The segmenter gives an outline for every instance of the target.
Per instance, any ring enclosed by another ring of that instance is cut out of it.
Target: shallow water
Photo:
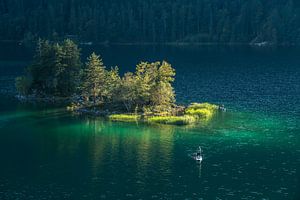
[[[178,101],[185,104],[195,101],[206,101],[225,104],[229,112],[218,115],[211,121],[195,126],[180,127],[126,123],[112,123],[99,118],[92,118],[73,116],[61,108],[39,105],[31,105],[21,104],[14,100],[10,93],[13,80],[30,61],[30,53],[24,56],[22,47],[0,46],[0,86],[1,90],[0,109],[0,199],[271,199],[297,199],[299,192],[300,132],[299,118],[300,114],[300,62],[298,49],[255,49],[243,47],[94,47],[97,53],[102,53],[106,65],[119,65],[122,72],[133,69],[138,60],[167,60],[173,64],[177,71],[175,87]],[[188,157],[200,144],[203,148],[204,160],[200,166]],[[88,54],[93,48],[83,47],[83,54]]]

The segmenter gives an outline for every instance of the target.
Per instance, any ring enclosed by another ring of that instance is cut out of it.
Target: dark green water
[[[177,71],[175,87],[178,101],[182,103],[197,101],[207,101],[215,103],[223,103],[229,108],[229,112],[216,116],[211,122],[191,127],[159,126],[151,126],[140,124],[113,123],[98,119],[73,116],[61,108],[38,105],[27,105],[18,103],[10,94],[13,79],[30,60],[31,52],[20,47],[9,46],[2,44],[0,48],[0,86],[1,90],[0,107],[0,199],[220,199],[299,199],[300,127],[300,49],[253,49],[245,47],[187,47],[183,48],[143,47],[96,47],[97,53],[102,53],[107,65],[119,65],[122,71],[133,70],[135,64],[140,60],[158,60],[165,59],[172,63]],[[200,145],[204,148],[204,162],[199,166],[188,156]],[[87,54],[92,49],[84,48],[82,53]]]

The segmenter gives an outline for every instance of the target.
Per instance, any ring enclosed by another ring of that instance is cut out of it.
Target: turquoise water
[[[171,62],[177,70],[176,88],[177,98],[180,103],[189,103],[195,101],[206,101],[226,104],[229,112],[216,115],[213,120],[199,125],[182,127],[125,123],[112,123],[99,118],[73,116],[63,108],[55,106],[21,104],[13,98],[11,86],[13,80],[30,61],[30,51],[26,49],[28,55],[24,55],[22,47],[1,47],[0,54],[0,86],[1,90],[0,107],[0,199],[271,199],[299,199],[300,125],[300,70],[299,49],[253,49],[245,47],[112,47],[95,47],[96,51],[102,54],[107,65],[119,65],[122,71],[132,70],[136,61],[145,59],[156,60],[166,59]],[[203,148],[204,160],[200,166],[189,157],[200,144]],[[87,54],[92,50],[84,47],[82,53]]]

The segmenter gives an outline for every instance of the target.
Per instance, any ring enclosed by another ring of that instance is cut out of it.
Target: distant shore
[[[95,45],[112,46],[243,46],[264,47],[285,46],[287,47],[300,46],[296,44],[278,43],[272,43],[264,42],[254,43],[254,44],[250,42],[249,43],[237,42],[224,43],[212,42],[106,42],[78,41],[78,43],[82,46],[91,46]],[[37,41],[30,41],[10,40],[0,40],[0,43],[15,43],[21,46],[24,45],[35,45]]]

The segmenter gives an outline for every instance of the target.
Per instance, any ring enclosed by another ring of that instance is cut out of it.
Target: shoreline
[[[261,44],[265,42],[251,44],[253,43],[237,42],[222,43],[214,42],[93,42],[91,41],[87,42],[83,41],[79,41],[80,46],[93,46],[97,45],[102,46],[172,46],[176,47],[187,46],[245,46],[262,48],[271,47],[299,47],[300,45],[300,44],[293,44],[279,43],[277,44],[273,43]],[[19,45],[20,46],[33,45],[37,42],[33,41],[27,42],[24,42],[20,40],[0,40],[0,43],[15,43]]]
[[[86,107],[78,105],[69,105],[77,98],[79,98],[75,96],[71,97],[58,97],[52,96],[40,97],[33,95],[17,95],[13,96],[20,102],[25,103],[38,103],[52,105],[60,105],[65,108],[67,112],[86,117],[101,117],[109,121],[115,122],[136,123],[157,124],[168,125],[183,126],[197,124],[204,122],[210,121],[217,113],[222,112],[226,112],[226,108],[224,107],[209,103],[193,103],[189,105],[176,105],[177,109],[178,109],[176,113],[170,113],[166,115],[158,115],[154,113],[146,114],[141,112],[133,113],[114,110],[111,110],[109,106],[104,108],[90,107]]]
[[[110,121],[119,122],[138,122],[152,124],[180,125],[190,125],[200,123],[204,121],[210,121],[214,116],[216,114],[220,112],[226,112],[226,108],[223,105],[221,106],[209,103],[193,103],[187,106],[180,106],[176,105],[178,110],[174,113],[170,113],[166,115],[159,115],[154,113],[148,114],[141,112],[134,113],[118,111],[114,111],[107,108],[102,110],[93,108],[70,106],[67,107],[67,110],[76,114],[86,116],[86,115],[96,117],[104,117]]]
[[[45,103],[51,105],[60,105],[64,107],[68,112],[78,115],[83,116],[98,117],[102,117],[109,121],[116,122],[136,123],[157,124],[173,125],[180,126],[191,125],[200,123],[204,121],[209,121],[219,112],[226,112],[226,108],[224,107],[209,103],[193,103],[189,105],[184,105],[176,106],[182,110],[180,113],[175,114],[161,115],[140,113],[142,112],[135,113],[125,112],[115,110],[111,110],[110,106],[101,109],[94,107],[79,107],[75,105],[67,106],[76,99],[76,96],[72,97],[57,97],[51,96],[43,97],[39,97],[32,95],[28,96],[20,95],[15,95],[15,98],[19,101],[23,103]]]
[[[22,95],[18,94],[13,96],[19,101],[25,103],[38,103],[55,104],[67,104],[72,102],[75,98],[76,97],[59,97],[51,96],[39,97],[35,95]]]

